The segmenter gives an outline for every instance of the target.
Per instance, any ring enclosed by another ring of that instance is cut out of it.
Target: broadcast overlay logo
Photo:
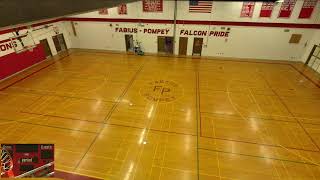
[[[54,144],[1,144],[1,178],[16,178],[39,177],[53,177],[54,173]]]

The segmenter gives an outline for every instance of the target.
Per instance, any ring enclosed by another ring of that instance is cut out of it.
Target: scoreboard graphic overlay
[[[1,178],[6,177],[16,177],[14,178],[21,177],[47,177],[53,176],[54,170],[54,144],[1,144]]]

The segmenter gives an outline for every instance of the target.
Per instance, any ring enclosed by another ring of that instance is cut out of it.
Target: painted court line
[[[99,121],[94,121],[90,120],[82,119],[75,118],[62,116],[56,115],[44,114],[31,112],[23,111],[19,111],[22,113],[34,115],[45,116],[50,117],[54,117],[59,118],[72,120],[77,121],[81,121],[93,123],[103,124],[107,124],[106,123]]]
[[[106,122],[101,122],[86,120],[81,119],[77,119],[66,117],[54,115],[48,115],[37,113],[25,112],[21,111],[21,113],[31,114],[36,115],[50,117],[55,117],[59,118],[68,119],[76,121],[82,121],[86,122],[93,123],[101,125],[103,124],[115,126],[125,127],[139,129],[145,129],[142,127],[130,126],[126,125],[110,123]],[[169,133],[183,135],[194,136],[198,136],[195,134],[191,134],[180,132],[171,131],[161,130],[151,128],[150,130],[152,131],[156,131],[165,133]],[[72,129],[69,130],[74,130],[83,132],[82,130]],[[53,126],[51,127],[59,128],[59,126]],[[13,120],[11,121],[16,121],[20,122],[20,120]],[[40,125],[41,127],[41,124],[34,124],[36,125]],[[94,133],[96,132],[91,132]],[[22,120],[21,122],[23,122]],[[85,130],[84,132],[86,132]]]
[[[244,156],[253,157],[255,158],[268,159],[282,161],[290,162],[295,163],[304,164],[309,165],[318,166],[318,164],[308,162],[298,161],[291,160],[285,159],[276,158],[261,156],[256,155],[252,155],[240,153],[231,152],[218,150],[203,148],[198,148],[201,150],[217,152],[221,153],[237,155]]]
[[[196,136],[198,135],[192,134],[191,134],[179,132],[172,131],[160,130],[152,128],[150,128],[150,131],[154,131],[164,133],[170,133],[180,135],[192,136]],[[114,126],[124,127],[136,129],[146,129],[143,127],[138,127],[125,125],[115,124],[110,123],[106,123],[106,124]]]
[[[283,100],[274,89],[272,89],[271,85],[269,83],[266,78],[262,75],[261,75],[262,77],[270,88],[271,88],[278,97],[278,98],[283,105],[291,115],[291,116],[295,117],[293,113],[291,111],[287,105]],[[295,118],[297,122],[306,134],[310,139],[315,146],[317,147],[318,151],[320,151],[320,149],[317,143],[316,142],[303,126],[297,118]]]
[[[217,137],[213,137],[201,135],[200,137],[211,139],[215,139],[227,141],[230,141],[242,143],[251,144],[263,146],[276,147],[282,148],[280,147],[283,147],[278,145],[268,144],[253,142],[245,141],[232,139],[222,138]],[[292,147],[282,146],[284,147],[288,149],[298,150],[310,152],[320,152],[319,150],[314,150],[304,149]]]
[[[105,118],[103,122],[108,122],[108,121],[111,116],[111,115],[117,106],[120,102],[120,98],[121,100],[127,92],[128,90],[131,86],[138,75],[141,71],[144,66],[145,62],[145,60],[140,66],[140,67],[133,77],[132,76],[131,80],[121,95],[118,99],[118,102],[114,104],[112,108],[109,112],[107,116]],[[94,139],[93,139],[91,143],[88,147],[86,151],[77,164],[74,168],[75,171],[79,166],[84,158],[88,153],[91,148],[98,138],[102,131],[104,127],[103,125],[102,127],[96,135]]]
[[[247,116],[247,118],[254,118],[258,120],[267,121],[276,121],[280,122],[293,123],[298,123],[295,121],[290,121],[282,120],[278,120],[270,118],[262,117],[257,117]],[[224,114],[220,113],[206,112],[199,112],[202,114],[206,114],[214,116],[230,116],[235,118],[235,120],[241,119],[241,117],[236,115]],[[292,117],[293,119],[295,118],[293,117]],[[290,118],[289,116],[288,118]]]
[[[52,59],[53,63],[51,63],[48,65],[44,67],[43,67],[36,71],[24,77],[23,78],[16,81],[0,89],[0,91],[2,91],[8,88],[9,87],[13,86],[13,85],[18,83],[19,82],[20,82],[25,79],[32,76],[33,75],[41,71],[42,70],[47,68],[52,65],[56,63],[56,61]],[[65,56],[61,58],[59,58],[59,61],[65,59],[63,58],[69,57],[71,53],[69,51],[68,54]]]
[[[18,92],[17,93],[22,93],[20,94],[27,93],[39,95],[43,95],[52,96],[68,98],[73,99],[86,100],[97,101],[101,101],[110,103],[114,103],[117,101],[112,101],[101,99],[96,99],[83,97],[75,96],[69,96],[57,94],[53,94],[57,92],[54,91],[50,92],[47,93],[46,91],[34,89],[31,89],[19,87],[10,87],[13,89],[21,90]],[[8,92],[10,93],[14,93],[16,92]],[[52,94],[49,93],[54,93]]]
[[[24,121],[20,120],[14,120],[1,118],[1,120],[4,120],[12,122],[16,122],[25,124],[29,124],[37,126],[48,127],[57,129],[66,130],[80,132],[93,134],[97,134],[96,132],[86,131],[74,129],[62,127],[49,125],[42,124],[38,124]]]
[[[199,80],[200,82],[199,75],[199,69],[197,68],[195,73],[196,77],[196,84],[195,82],[196,88],[196,120],[197,138],[197,171],[197,179],[200,180],[200,166],[199,143],[199,130],[200,132],[200,137],[201,135],[201,116],[200,109],[201,111],[200,104],[200,89]],[[220,168],[219,170],[219,177],[220,175]],[[200,125],[200,130],[199,127],[199,123]],[[221,177],[220,178],[221,180]]]

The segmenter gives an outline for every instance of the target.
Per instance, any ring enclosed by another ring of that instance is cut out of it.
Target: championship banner
[[[108,15],[108,9],[106,8],[102,8],[104,9],[100,9],[99,12],[100,15]]]
[[[243,4],[241,12],[240,17],[252,17],[254,10],[255,2],[243,2]]]
[[[284,1],[281,6],[278,17],[281,18],[288,18],[290,17],[295,5],[297,0],[284,0]]]
[[[318,0],[304,0],[304,2],[299,15],[299,18],[310,18],[316,5]]]
[[[273,2],[263,2],[261,7],[260,16],[261,17],[271,17],[272,13],[275,3]]]
[[[127,13],[127,5],[125,4],[120,4],[118,7],[118,14],[121,15],[126,15]]]
[[[162,12],[163,10],[163,0],[142,0],[143,6],[143,12]]]

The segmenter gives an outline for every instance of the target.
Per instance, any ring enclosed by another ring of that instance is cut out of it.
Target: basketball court
[[[296,63],[199,59],[158,56],[140,56],[80,50],[74,50],[47,67],[34,72],[1,91],[1,126],[2,132],[1,143],[55,143],[56,152],[55,163],[56,169],[99,178],[112,179],[195,179],[199,176],[202,179],[277,179],[281,178],[316,179],[320,178],[319,163],[320,130],[319,121],[320,92],[319,85],[303,72]]]
[[[54,19],[39,20],[7,29],[0,27],[0,118],[1,179],[4,170],[12,171],[13,165],[5,162],[13,161],[13,147],[10,152],[6,147],[30,144],[47,152],[43,166],[24,169],[20,167],[28,161],[34,163],[34,157],[20,151],[18,177],[30,177],[39,168],[51,171],[44,175],[69,180],[94,180],[98,179],[115,180],[223,180],[320,179],[320,4],[313,0],[294,1],[288,0],[271,3],[257,2],[187,1],[143,0],[115,4],[111,7],[100,7],[87,12],[69,13]],[[280,11],[273,16],[272,11]]]

